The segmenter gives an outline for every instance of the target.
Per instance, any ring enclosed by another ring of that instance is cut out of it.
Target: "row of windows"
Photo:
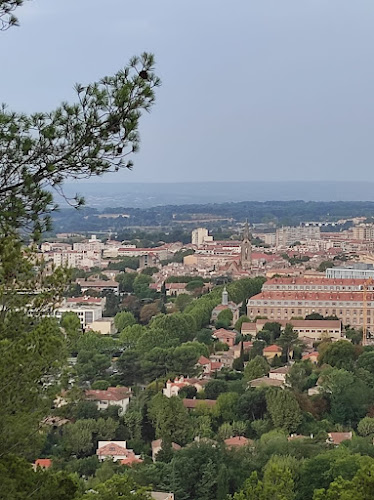
[[[265,301],[259,300],[261,301],[250,301],[254,305],[279,305],[286,306],[290,305],[311,306],[322,306],[329,307],[333,306],[352,307],[352,306],[357,307],[362,307],[362,302],[348,302],[340,301],[332,302],[328,301],[324,302],[320,301],[311,301],[306,304],[305,301],[269,301],[263,300]],[[369,308],[373,305],[370,301],[367,304]]]

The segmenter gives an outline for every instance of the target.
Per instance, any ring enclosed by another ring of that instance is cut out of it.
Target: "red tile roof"
[[[246,445],[252,443],[252,441],[243,436],[236,436],[224,440],[224,443],[229,447],[241,447]]]
[[[274,344],[269,346],[268,346],[263,349],[263,352],[269,353],[274,352],[281,352],[282,350],[278,345]]]
[[[189,409],[193,409],[200,405],[204,406],[205,405],[209,407],[213,407],[215,406],[217,401],[216,400],[202,399],[190,399],[187,398],[183,399],[183,404],[185,408]]]
[[[85,393],[87,399],[98,401],[120,401],[131,396],[131,389],[124,387],[110,387],[106,390],[87,390]]]
[[[236,339],[237,333],[236,333],[232,331],[221,328],[221,329],[216,330],[213,332],[213,336],[217,338],[227,338],[227,337],[231,338]]]
[[[285,301],[295,300],[302,301],[322,301],[326,302],[331,301],[362,302],[363,298],[362,291],[325,291],[321,292],[298,290],[270,291],[266,290],[250,298],[248,304],[258,301],[270,300]],[[367,292],[367,301],[374,301],[374,292]]]
[[[37,459],[34,463],[35,466],[38,467],[44,468],[48,468],[52,466],[52,460],[47,458],[45,459]]]
[[[203,356],[200,356],[200,357],[197,362],[197,364],[202,365],[208,365],[210,364],[210,360],[207,358]]]
[[[99,455],[104,455],[116,457],[115,456],[127,455],[128,451],[127,449],[118,445],[114,443],[110,443],[97,449],[96,454]]]
[[[329,432],[328,435],[330,439],[333,444],[339,444],[344,441],[347,440],[351,440],[352,438],[352,432]]]
[[[324,285],[355,286],[359,286],[363,284],[365,280],[363,279],[340,279],[320,277],[309,276],[305,276],[301,277],[286,277],[274,278],[267,280],[264,284],[264,286],[273,285]]]

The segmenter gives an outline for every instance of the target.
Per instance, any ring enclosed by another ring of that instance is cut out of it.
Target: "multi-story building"
[[[76,314],[80,321],[82,328],[85,329],[94,322],[102,318],[105,305],[105,298],[83,297],[77,297],[65,299],[61,305],[55,309],[54,314],[59,320],[65,312],[72,312]]]
[[[193,245],[199,246],[203,244],[205,242],[209,242],[213,241],[213,237],[209,235],[208,229],[204,228],[198,228],[194,230],[193,229],[191,236],[191,241]]]
[[[366,280],[370,278],[374,278],[374,269],[372,264],[357,263],[351,266],[341,267],[335,267],[326,269],[326,278],[343,279]]]
[[[276,230],[276,246],[281,246],[285,247],[289,246],[298,241],[309,240],[316,240],[320,239],[321,235],[320,231],[320,227],[311,225],[306,226],[304,225],[294,227],[286,226]]]
[[[101,254],[103,247],[104,249],[104,244],[99,240],[97,239],[96,235],[92,235],[90,239],[88,241],[82,242],[78,242],[73,244],[73,250],[80,252],[86,252],[90,251],[95,252],[99,254]]]
[[[283,320],[289,320],[292,318],[305,318],[305,316],[314,313],[318,313],[324,316],[336,316],[342,320],[344,324],[348,324],[354,327],[358,328],[363,326],[363,295],[362,291],[321,291],[293,290],[268,290],[249,298],[247,305],[247,314],[250,319],[254,319],[258,316],[263,316],[272,321]],[[370,330],[370,325],[374,325],[374,291],[367,292],[367,323]]]
[[[362,240],[367,240],[371,241],[374,240],[374,224],[361,224],[354,226],[352,229],[352,235],[353,239]]]
[[[302,276],[298,277],[289,277],[273,278],[265,282],[262,288],[262,291],[315,291],[319,292],[326,291],[342,291],[340,292],[362,291],[364,282],[364,279],[343,279],[307,276]],[[369,285],[368,290],[374,290],[374,285]]]

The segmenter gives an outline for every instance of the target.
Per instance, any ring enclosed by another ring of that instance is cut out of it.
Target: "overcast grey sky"
[[[72,88],[75,82],[85,83],[116,71],[133,55],[145,50],[155,52],[158,72],[163,82],[154,109],[141,123],[141,152],[135,156],[135,171],[105,177],[106,181],[160,181],[323,180],[374,180],[374,0],[36,0],[32,0],[17,12],[22,26],[1,34],[1,64],[0,99],[14,109],[26,111],[48,110],[64,99],[73,100],[74,94]]]

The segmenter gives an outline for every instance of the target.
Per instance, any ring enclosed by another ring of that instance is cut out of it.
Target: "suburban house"
[[[283,366],[278,368],[270,370],[269,374],[268,375],[270,379],[279,380],[283,382],[284,384],[286,381],[286,376],[290,370],[290,366]]]
[[[348,432],[332,432],[328,433],[328,438],[326,441],[326,443],[335,445],[336,446],[340,445],[343,441],[350,440],[352,439],[352,431]]]
[[[235,345],[235,341],[237,336],[236,332],[221,328],[219,329],[214,331],[212,335],[212,337],[223,343],[224,343],[230,347],[232,347]]]
[[[126,448],[126,441],[99,441],[98,446],[96,452],[99,461],[103,461],[107,459],[110,459],[116,462],[118,461],[124,465],[131,465],[134,463],[141,463],[142,459],[131,450]]]
[[[99,410],[103,410],[111,406],[115,405],[120,407],[120,414],[124,414],[128,408],[132,394],[131,393],[131,388],[125,387],[110,387],[106,390],[86,390],[85,395],[87,400],[95,401]]]
[[[308,360],[310,360],[313,364],[317,364],[319,355],[318,351],[313,351],[313,352],[303,355],[302,359],[303,361]]]
[[[264,376],[250,381],[249,384],[252,388],[265,386],[274,387],[282,387],[282,388],[286,386],[286,376],[290,369],[290,366],[285,366],[270,370],[268,376]]]
[[[159,439],[152,441],[151,445],[152,449],[152,459],[154,463],[156,461],[156,457],[159,452],[162,448],[162,439]],[[173,450],[176,451],[180,450],[181,448],[181,446],[176,443],[172,442],[171,445]]]
[[[253,444],[253,441],[243,436],[236,436],[224,440],[225,445],[230,449],[243,447],[244,446],[248,445]]]
[[[217,363],[223,367],[228,368],[232,368],[234,359],[235,359],[235,353],[230,349],[229,351],[215,352],[217,353],[210,355],[210,359],[213,363]]]
[[[241,328],[241,334],[243,335],[247,335],[256,336],[258,332],[257,331],[257,327],[255,322],[243,322]]]
[[[263,355],[268,361],[272,361],[275,356],[281,357],[280,356],[282,355],[282,351],[281,347],[275,344],[268,346],[263,349]]]
[[[194,398],[194,399],[185,398],[181,401],[183,402],[183,406],[188,410],[192,410],[197,408],[207,406],[205,407],[211,408],[215,406],[217,402],[216,400],[204,399],[198,399]]]
[[[36,471],[36,470],[38,467],[42,469],[49,469],[52,465],[52,460],[47,458],[43,458],[45,459],[37,459],[32,465],[34,471]]]
[[[163,394],[167,397],[177,396],[181,389],[188,386],[192,386],[196,388],[197,392],[201,392],[208,381],[206,380],[202,380],[195,378],[185,378],[183,376],[176,378],[173,382],[169,380],[166,382],[166,386],[163,390]]]

